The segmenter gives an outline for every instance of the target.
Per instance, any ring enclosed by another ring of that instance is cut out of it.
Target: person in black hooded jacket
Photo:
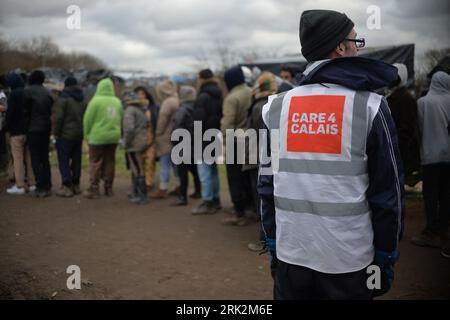
[[[28,79],[29,85],[24,91],[24,108],[25,128],[27,132],[27,139],[30,150],[33,170],[37,182],[36,187],[37,189],[34,195],[38,197],[47,197],[51,195],[51,173],[49,157],[49,149],[51,126],[51,112],[54,100],[50,91],[43,86],[45,79],[45,75],[40,69],[32,72]]]
[[[217,81],[214,77],[213,71],[206,69],[199,72],[198,85],[199,89],[199,93],[194,105],[194,121],[200,121],[202,124],[202,136],[208,129],[213,129],[220,130],[220,124],[222,116],[223,95]],[[203,162],[197,165],[201,183],[202,197],[202,202],[198,208],[193,209],[192,214],[197,215],[210,214],[215,213],[221,208],[219,195],[220,191],[217,164],[208,164]],[[212,142],[203,142],[203,150],[207,145]]]
[[[65,81],[65,87],[54,107],[54,119],[53,133],[56,139],[56,145],[58,156],[59,168],[62,179],[62,187],[56,194],[57,196],[68,197],[81,193],[80,186],[83,131],[83,119],[85,108],[84,97],[82,91],[78,86],[77,80],[72,77],[68,77]]]

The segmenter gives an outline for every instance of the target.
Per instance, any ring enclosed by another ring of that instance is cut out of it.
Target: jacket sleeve
[[[158,119],[157,126],[155,134],[157,137],[163,135],[170,124],[171,112],[173,108],[171,106],[171,102],[167,100],[163,102]]]
[[[135,126],[135,115],[133,111],[130,107],[129,107],[125,109],[125,110],[123,118],[123,136],[125,148],[129,147],[133,139],[133,135]]]
[[[31,120],[31,109],[33,101],[28,89],[26,87],[24,90],[24,99],[23,110],[24,124],[26,129],[28,130]]]
[[[55,103],[54,108],[54,128],[53,133],[55,137],[60,137],[64,119],[66,105],[65,101],[67,100],[59,98]]]
[[[403,231],[404,211],[404,174],[398,147],[398,140],[395,126],[386,101],[384,99],[381,104],[378,112],[374,119],[367,141],[366,151],[368,156],[369,187],[366,194],[372,213],[372,222],[374,233],[374,245],[377,251],[392,252],[397,249],[398,243],[402,236]]]
[[[273,175],[265,175],[261,174],[261,167],[266,166],[261,164],[260,167],[260,173],[258,177],[257,190],[261,200],[261,213],[262,227],[266,238],[272,239],[276,239],[276,230],[275,209],[274,196]],[[266,146],[270,149],[270,145]]]
[[[274,195],[273,174],[271,174],[271,150],[270,131],[262,120],[267,139],[260,141],[260,155],[264,155],[268,161],[260,161],[260,165],[257,186],[257,190],[261,200],[261,213],[262,227],[266,237],[270,239],[276,239],[276,229],[275,210]],[[260,160],[264,160],[262,156]]]
[[[84,136],[87,141],[91,131],[96,111],[95,105],[92,100],[91,101],[88,105],[84,114],[83,120],[83,124]]]
[[[226,144],[226,133],[227,129],[235,129],[235,120],[237,112],[236,107],[237,109],[237,102],[234,98],[230,97],[226,97],[224,101],[223,106],[223,115],[221,121],[221,130],[223,137],[223,142],[225,146]]]
[[[17,119],[16,112],[17,114],[17,106],[18,100],[16,94],[16,92],[11,92],[9,96],[7,101],[8,107],[6,110],[5,115],[5,122],[6,130],[9,131],[13,125],[14,119]]]
[[[209,97],[206,93],[201,93],[195,102],[194,107],[194,121],[201,121],[204,129],[204,130],[208,129],[205,127],[207,126],[206,122],[208,118],[208,103]]]
[[[226,134],[226,130],[229,129],[234,129],[235,127],[236,110],[237,104],[234,98],[230,97],[228,97],[224,100],[223,109],[223,115],[221,121],[221,130],[225,138]]]
[[[187,116],[186,112],[184,108],[181,108],[177,110],[173,118],[173,121],[172,132],[178,129],[183,129],[184,127],[185,117]]]
[[[422,98],[417,101],[418,108],[418,112],[417,121],[419,133],[419,137],[422,137],[423,131],[424,113],[424,106]],[[421,144],[421,141],[420,142]]]

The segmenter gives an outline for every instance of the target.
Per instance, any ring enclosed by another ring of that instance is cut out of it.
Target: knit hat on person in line
[[[148,100],[146,99],[140,99],[140,97],[133,91],[127,91],[123,93],[122,98],[123,102],[127,105],[140,106],[147,106],[148,104]]]
[[[348,35],[354,27],[354,24],[345,14],[330,10],[307,10],[302,13],[300,21],[299,33],[302,53],[308,62],[321,60],[326,58]]]
[[[39,70],[36,70],[32,72],[29,77],[28,80],[29,85],[41,85],[44,83],[45,79],[45,75],[43,71]]]
[[[277,93],[277,86],[276,79],[275,75],[269,72],[263,72],[258,78],[255,83],[252,90],[252,93],[255,99],[258,99],[272,95]]]
[[[179,98],[181,103],[190,101],[194,101],[196,98],[197,93],[195,88],[194,87],[185,85],[186,86],[181,86],[179,92]]]
[[[213,72],[209,69],[204,69],[199,72],[199,78],[202,79],[206,80],[209,79],[213,78],[214,76]]]
[[[64,86],[66,87],[77,86],[78,84],[78,83],[77,79],[71,76],[70,76],[66,78],[64,82]]]

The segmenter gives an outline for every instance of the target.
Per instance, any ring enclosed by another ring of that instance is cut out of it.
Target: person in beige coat
[[[230,194],[234,207],[231,216],[222,221],[223,224],[237,226],[243,226],[247,224],[247,220],[245,216],[246,205],[252,202],[252,197],[251,193],[250,180],[247,172],[242,172],[242,164],[238,164],[237,157],[237,142],[226,141],[226,131],[230,129],[234,130],[239,129],[245,129],[247,124],[247,120],[252,101],[252,89],[246,85],[244,75],[242,70],[238,65],[226,71],[224,75],[225,81],[229,92],[224,101],[223,106],[223,116],[221,122],[221,130],[224,137],[224,141],[228,144],[232,145],[235,150],[234,155],[233,163],[226,162],[227,175]]]
[[[158,119],[155,133],[156,153],[160,160],[160,181],[159,190],[149,195],[153,198],[158,199],[162,199],[167,197],[170,178],[170,170],[175,170],[171,160],[171,155],[172,145],[171,138],[173,119],[174,116],[179,107],[179,101],[177,91],[177,86],[172,80],[166,80],[157,85],[156,91],[160,101],[162,102]]]

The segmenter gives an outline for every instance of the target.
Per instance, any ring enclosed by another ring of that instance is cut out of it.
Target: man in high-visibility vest
[[[309,63],[299,82],[299,86],[285,93],[270,97],[263,109],[263,120],[270,133],[268,143],[262,145],[258,188],[262,201],[262,217],[267,246],[271,253],[274,279],[274,299],[369,299],[389,291],[394,277],[393,267],[398,257],[398,243],[403,231],[404,183],[403,170],[400,160],[395,127],[385,98],[373,92],[398,81],[397,69],[382,62],[357,56],[358,47],[364,47],[364,39],[357,39],[353,22],[344,14],[327,10],[311,10],[303,12],[300,22],[300,39],[303,54]]]

